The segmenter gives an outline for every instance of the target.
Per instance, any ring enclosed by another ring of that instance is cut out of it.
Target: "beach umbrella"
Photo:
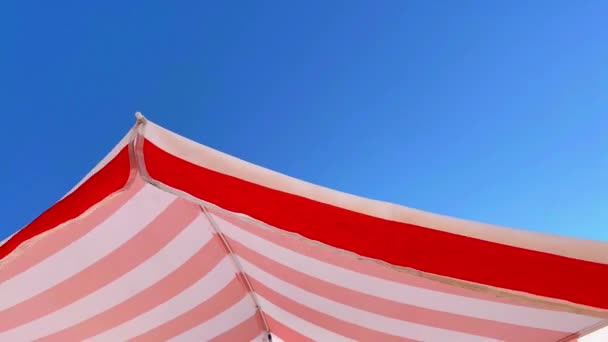
[[[265,341],[571,341],[608,324],[608,243],[512,229],[447,217],[335,191],[283,175],[230,156],[180,136],[137,115],[136,124],[118,144],[71,192],[0,245],[0,341]]]

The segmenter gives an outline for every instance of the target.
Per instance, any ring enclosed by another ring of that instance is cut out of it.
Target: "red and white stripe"
[[[219,214],[213,218],[230,241],[243,266],[254,283],[254,288],[268,301],[276,300],[284,304],[284,309],[303,310],[300,305],[310,309],[310,319],[318,320],[318,324],[346,334],[354,334],[353,328],[345,323],[368,327],[372,330],[416,340],[488,340],[553,341],[597,323],[598,319],[585,316],[520,305],[462,289],[454,288],[425,279],[398,272],[372,262],[359,260],[351,255],[337,253],[325,247],[302,243],[301,239],[262,228],[249,221]],[[326,321],[321,320],[322,314],[331,314]],[[370,335],[385,339],[389,336],[375,335]],[[349,337],[357,339],[361,332]],[[308,336],[319,340],[321,336]]]
[[[539,234],[454,219],[340,193],[277,174],[194,143],[149,122],[141,121],[113,151],[74,189],[42,215],[0,245],[0,341],[202,341],[261,341],[271,332],[275,341],[550,341],[573,340],[608,323],[608,244]]]

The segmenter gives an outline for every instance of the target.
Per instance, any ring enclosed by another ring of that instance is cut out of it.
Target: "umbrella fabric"
[[[242,161],[189,140],[147,121],[140,114],[136,124],[116,147],[76,187],[43,214],[0,245],[0,341],[202,341],[265,341],[571,341],[608,324],[608,243],[523,231],[451,218],[342,193],[298,180]]]

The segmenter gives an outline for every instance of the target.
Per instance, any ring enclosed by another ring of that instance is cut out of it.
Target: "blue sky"
[[[4,200],[0,208],[0,239],[28,223],[66,192],[113,147],[134,122],[133,113],[140,110],[153,121],[200,142],[255,163],[318,184],[364,196],[454,216],[522,228],[608,241],[608,34],[606,2],[538,1],[292,1],[228,1],[224,2],[108,1],[5,1],[0,7],[0,146],[2,157],[0,180]]]

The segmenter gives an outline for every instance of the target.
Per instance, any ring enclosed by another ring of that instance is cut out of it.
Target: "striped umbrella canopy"
[[[608,324],[608,243],[517,230],[457,219],[338,192],[270,171],[193,142],[152,123],[138,113],[136,124],[111,152],[68,195],[0,245],[0,341],[269,341],[573,341]]]

